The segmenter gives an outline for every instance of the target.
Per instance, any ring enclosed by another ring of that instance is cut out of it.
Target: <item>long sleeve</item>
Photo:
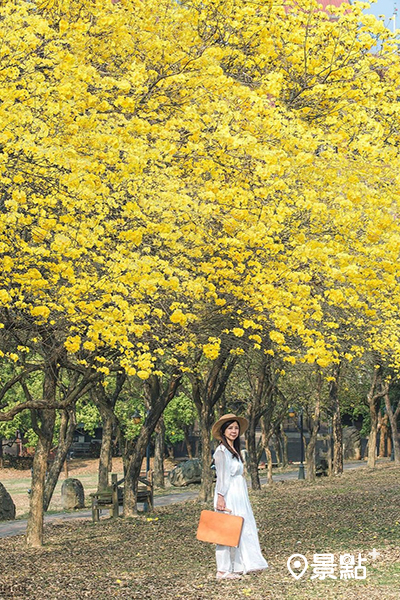
[[[225,496],[229,488],[230,482],[230,471],[228,462],[228,458],[225,451],[220,447],[214,452],[214,459],[216,470],[217,477],[216,486],[216,493]]]

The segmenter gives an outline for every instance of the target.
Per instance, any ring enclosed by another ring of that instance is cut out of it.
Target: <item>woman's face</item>
[[[240,431],[239,426],[237,422],[232,422],[225,430],[225,435],[226,439],[230,441],[234,441],[239,435]]]

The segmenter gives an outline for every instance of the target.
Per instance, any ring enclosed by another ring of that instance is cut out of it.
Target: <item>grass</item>
[[[181,598],[188,600],[235,600],[247,598],[258,600],[368,599],[375,600],[398,598],[400,582],[399,514],[400,470],[392,464],[386,463],[371,471],[364,469],[347,471],[339,478],[318,480],[315,484],[294,480],[263,487],[261,491],[250,495],[259,530],[261,546],[271,568],[257,575],[248,575],[240,581],[215,583],[214,547],[197,541],[195,536],[199,513],[204,506],[195,500],[157,509],[150,517],[143,515],[131,520],[105,520],[93,525],[89,520],[49,525],[45,527],[45,547],[39,550],[22,550],[21,537],[3,539],[0,579],[0,598],[68,599],[95,598],[101,600],[111,598],[142,600],[169,600]],[[315,553],[333,553],[337,563],[340,555],[347,553],[366,558],[367,576],[366,580],[311,580],[312,568],[298,582],[288,573],[286,561],[294,553],[302,553],[311,564]],[[374,548],[380,553],[375,560],[368,554]]]

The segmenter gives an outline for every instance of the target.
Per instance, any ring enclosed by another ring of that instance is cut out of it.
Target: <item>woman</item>
[[[263,570],[269,566],[261,553],[256,525],[248,495],[247,486],[243,473],[244,467],[240,452],[240,436],[248,428],[248,421],[233,414],[227,414],[220,418],[214,425],[212,429],[212,435],[221,442],[215,451],[214,456],[217,478],[214,501],[214,508],[219,511],[225,511],[244,518],[243,526],[240,541],[238,548],[216,545],[217,580],[226,579],[237,579],[249,572]]]

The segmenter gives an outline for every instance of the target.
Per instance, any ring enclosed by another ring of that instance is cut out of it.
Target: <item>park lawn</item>
[[[365,468],[346,472],[339,478],[319,480],[313,484],[301,481],[288,481],[267,486],[260,492],[250,494],[258,526],[263,553],[271,565],[267,571],[232,582],[215,582],[214,548],[195,539],[198,518],[203,505],[195,501],[157,509],[151,516],[142,515],[132,520],[104,520],[95,525],[88,521],[48,525],[45,529],[45,547],[39,550],[25,550],[21,536],[1,540],[0,598],[69,599],[93,598],[100,599],[114,598],[167,600],[181,598],[190,600],[237,599],[272,600],[341,599],[392,599],[400,597],[400,469],[387,462],[370,471]],[[312,568],[297,582],[289,573],[286,564],[288,557],[295,553],[303,554],[311,564],[314,554],[335,553],[335,562],[345,553],[366,558],[367,578],[358,580],[311,580]],[[375,560],[368,554],[374,548],[380,553]]]

